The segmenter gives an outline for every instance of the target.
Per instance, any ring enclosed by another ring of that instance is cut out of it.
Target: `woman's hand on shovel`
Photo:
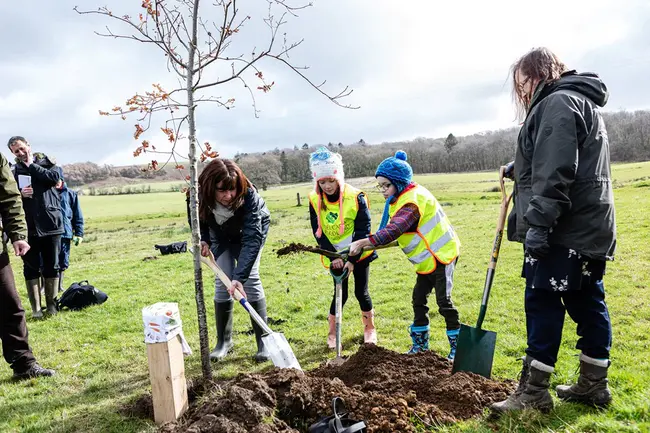
[[[232,296],[234,296],[234,294],[235,290],[236,290],[241,293],[242,297],[246,298],[246,294],[243,287],[242,283],[236,280],[232,280],[234,281],[231,281],[231,285],[228,289],[228,293]]]
[[[341,259],[333,259],[331,263],[331,267],[334,269],[339,269],[343,268],[344,264],[343,260]]]
[[[204,257],[208,257],[210,253],[210,248],[208,244],[206,242],[202,241],[201,242],[200,244],[201,248],[201,255]]]

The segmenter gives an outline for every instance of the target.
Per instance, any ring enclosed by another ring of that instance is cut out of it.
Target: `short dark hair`
[[[20,136],[12,136],[8,141],[7,145],[10,150],[12,145],[13,146],[16,142],[21,141],[28,145],[29,145],[29,143],[24,137]]]

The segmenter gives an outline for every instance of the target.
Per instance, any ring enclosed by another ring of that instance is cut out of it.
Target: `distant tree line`
[[[353,144],[334,143],[330,142],[326,146],[342,155],[346,178],[373,176],[377,166],[384,158],[394,155],[395,151],[402,150],[407,152],[409,161],[415,173],[434,173],[476,171],[496,169],[514,158],[519,127],[504,130],[490,131],[461,137],[457,137],[450,133],[446,138],[419,138],[409,141],[395,142],[370,145],[362,139]],[[311,180],[308,164],[309,154],[321,145],[305,145],[295,146],[291,149],[282,149],[277,148],[272,151],[260,153],[242,153],[235,156],[235,160],[254,183],[263,188],[276,184],[306,182]],[[604,113],[609,140],[612,163],[650,160],[650,111],[620,112]]]
[[[354,143],[329,142],[326,146],[342,155],[347,178],[373,176],[376,168],[383,159],[394,154],[396,150],[405,150],[415,173],[430,173],[492,170],[513,159],[519,128],[491,131],[456,138],[451,132],[446,138],[417,138],[413,140],[369,145],[362,139]],[[273,185],[306,182],[311,180],[308,164],[309,154],[321,145],[306,143],[287,148],[255,153],[238,153],[234,158],[254,184],[263,189]],[[620,111],[604,113],[613,162],[641,161],[650,159],[650,111]],[[67,183],[74,186],[115,178],[142,179],[177,180],[183,176],[172,165],[153,171],[144,170],[138,166],[117,167],[86,162],[67,165],[63,167]]]

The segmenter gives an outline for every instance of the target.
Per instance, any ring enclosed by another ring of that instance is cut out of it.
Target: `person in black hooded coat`
[[[595,73],[579,73],[569,69],[548,49],[538,47],[520,58],[512,67],[513,94],[519,113],[524,119],[518,138],[515,160],[507,166],[506,173],[515,180],[514,205],[508,224],[508,240],[524,243],[525,250],[522,274],[526,281],[525,299],[527,346],[519,387],[507,400],[493,404],[492,409],[499,413],[531,407],[546,411],[554,406],[548,390],[561,342],[565,310],[577,325],[578,340],[576,347],[580,352],[580,374],[577,385],[557,386],[556,391],[559,398],[604,407],[612,401],[607,380],[612,332],[603,283],[606,262],[613,260],[616,241],[615,213],[611,179],[608,137],[600,109],[606,104],[609,93],[603,81]]]

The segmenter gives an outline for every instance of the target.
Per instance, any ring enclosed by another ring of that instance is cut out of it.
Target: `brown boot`
[[[528,408],[536,409],[545,412],[549,412],[553,407],[553,402],[550,394],[548,390],[550,383],[550,377],[554,369],[553,367],[546,365],[526,355],[523,359],[523,366],[520,376],[519,387],[506,400],[492,404],[491,407],[493,414],[499,414],[522,410]]]
[[[377,344],[377,337],[376,330],[374,322],[374,317],[375,313],[373,309],[367,312],[362,312],[362,320],[364,327],[364,343],[368,343]]]
[[[40,279],[36,279],[26,280],[26,287],[32,311],[32,318],[42,318],[43,316],[41,306]]]
[[[329,327],[329,331],[327,340],[327,344],[328,348],[333,350],[336,349],[336,319],[335,315],[330,314],[328,317]]]
[[[45,293],[47,309],[47,313],[51,315],[57,314],[57,310],[56,306],[55,299],[58,293],[59,278],[58,277],[54,278],[45,278]]]

